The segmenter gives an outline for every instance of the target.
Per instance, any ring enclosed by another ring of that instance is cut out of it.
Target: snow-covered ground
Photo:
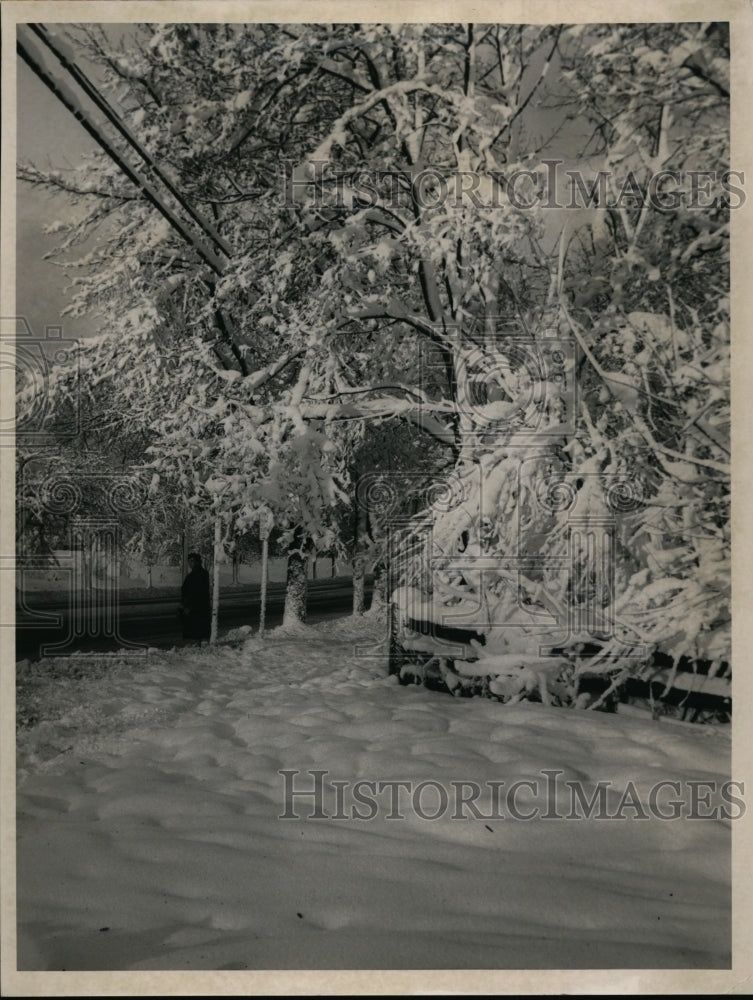
[[[19,733],[17,820],[19,968],[40,970],[145,969],[365,969],[726,968],[730,961],[730,820],[660,820],[648,806],[650,788],[662,779],[679,781],[685,799],[689,780],[722,782],[729,777],[729,729],[524,704],[508,706],[482,699],[458,699],[386,678],[383,662],[354,650],[379,635],[375,621],[348,618],[258,637],[238,629],[214,648],[153,651],[147,656],[84,657],[25,666],[18,699],[26,724]],[[641,800],[620,819],[545,819],[547,809],[568,814],[571,788],[559,783],[555,800],[532,794],[548,768],[591,792],[598,781],[608,781],[611,812],[632,780]],[[403,819],[389,818],[395,785],[372,794],[374,819],[353,819],[353,787],[343,785],[340,820],[332,781],[428,781],[415,808],[410,793],[397,801]],[[506,782],[494,809],[483,799],[454,819],[459,781]],[[314,797],[284,801],[284,769],[297,771],[295,789],[313,788],[312,770],[326,771],[323,795],[325,818],[313,819]],[[511,808],[537,814],[532,820],[515,819],[505,795],[514,781],[539,782],[519,788]],[[280,819],[287,807],[301,818]],[[443,811],[440,787],[449,794]]]

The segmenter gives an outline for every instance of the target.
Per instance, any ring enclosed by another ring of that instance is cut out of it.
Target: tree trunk
[[[183,580],[187,574],[188,570],[187,558],[188,554],[188,533],[184,530],[182,534],[182,554],[181,577]]]
[[[268,557],[269,539],[268,532],[263,534],[262,541],[262,556],[261,575],[260,598],[259,638],[264,636],[266,612],[267,591],[268,569]]]
[[[371,610],[382,610],[386,605],[388,598],[388,577],[387,566],[385,562],[380,562],[375,566],[374,573],[374,578],[373,591],[371,605]]]
[[[365,568],[364,559],[358,554],[353,563],[353,576],[352,580],[353,592],[353,614],[358,615],[363,614],[365,609]]]
[[[362,551],[365,540],[366,530],[366,513],[362,506],[362,501],[357,492],[354,507],[354,553],[352,569],[353,603],[353,615],[362,615],[365,610],[365,561]]]
[[[286,590],[283,620],[283,626],[306,622],[307,576],[307,564],[308,560],[306,540],[302,530],[297,528],[287,556],[287,571]]]
[[[215,643],[217,639],[218,625],[219,593],[219,579],[220,559],[222,546],[221,527],[221,523],[219,517],[215,520],[214,535],[213,568],[212,605],[210,643]]]

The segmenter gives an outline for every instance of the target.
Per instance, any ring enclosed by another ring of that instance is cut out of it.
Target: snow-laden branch
[[[299,408],[304,419],[319,420],[382,420],[394,417],[408,417],[413,414],[432,413],[440,413],[456,415],[457,409],[454,403],[448,400],[431,401],[430,403],[396,397],[382,396],[377,399],[338,403],[310,401],[302,401]]]
[[[291,350],[282,355],[276,362],[253,372],[243,379],[244,388],[253,391],[272,379],[291,363],[305,354],[307,348],[303,347],[298,349]],[[233,372],[218,372],[218,376],[223,377],[227,380],[233,378]]]
[[[317,396],[311,396],[310,399],[315,402],[323,402],[335,399],[345,395],[363,394],[388,390],[405,392],[409,396],[413,396],[427,405],[431,405],[431,400],[426,393],[415,386],[391,383],[377,384],[353,387],[343,386],[336,391],[327,395]]]
[[[422,315],[411,310],[396,296],[392,295],[387,302],[379,296],[364,296],[359,307],[347,312],[348,319],[352,320],[375,319],[390,319],[404,322],[421,332],[431,339],[444,346],[450,348],[455,346],[452,338],[444,332],[439,324],[426,321]]]
[[[86,185],[65,179],[57,169],[46,173],[29,164],[20,164],[17,173],[17,179],[35,186],[49,187],[77,197],[96,197],[109,200],[115,199],[122,202],[140,200],[140,196],[130,193],[120,192],[113,188],[104,189],[95,184]]]
[[[364,76],[352,69],[346,68],[348,64],[326,57],[324,57],[318,60],[317,65],[319,69],[328,74],[344,80],[360,91],[367,92],[372,92],[374,88]]]
[[[450,90],[427,82],[424,78],[415,77],[409,80],[401,80],[373,92],[362,101],[348,108],[335,122],[327,136],[311,155],[310,160],[328,160],[333,145],[340,145],[344,142],[345,129],[355,120],[367,114],[382,102],[388,102],[392,98],[402,98],[414,93],[419,92],[434,96],[451,105],[457,114],[463,115],[468,113],[467,103],[473,98],[467,98],[461,93],[454,93]],[[507,118],[509,110],[506,106],[487,99],[485,103],[485,115],[496,113]]]
[[[634,406],[628,405],[624,407],[641,435],[655,452],[666,472],[671,476],[685,482],[695,482],[694,477],[683,475],[683,466],[690,464],[716,471],[728,477],[731,471],[729,464],[678,452],[658,443],[654,438],[646,424]],[[623,379],[605,371],[588,346],[567,308],[563,295],[560,295],[560,306],[573,334],[582,350],[594,369],[614,396],[620,400],[621,390],[637,397],[640,390],[629,380]],[[675,459],[675,465],[669,465],[660,458],[661,455]]]

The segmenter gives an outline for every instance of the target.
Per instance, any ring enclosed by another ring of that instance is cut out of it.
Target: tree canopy
[[[107,410],[148,436],[148,464],[242,532],[268,507],[292,541],[298,531],[324,549],[337,542],[336,507],[353,499],[353,455],[367,425],[387,434],[396,421],[414,426],[453,469],[441,499],[434,492],[413,524],[383,528],[401,538],[394,576],[416,617],[466,614],[487,637],[487,649],[539,656],[535,684],[514,663],[503,684],[506,698],[531,693],[576,702],[580,675],[603,671],[619,679],[651,648],[720,661],[729,657],[729,211],[740,202],[739,180],[729,172],[728,34],[724,25],[676,24],[519,25],[187,24],[145,25],[117,43],[95,25],[68,29],[68,43],[81,61],[88,60],[123,120],[187,202],[208,219],[219,241],[200,236],[221,266],[212,269],[103,152],[68,173],[21,165],[22,180],[66,191],[77,211],[73,221],[53,223],[62,255],[83,248],[72,265],[72,313],[101,310],[104,335],[85,347],[84,385],[105,387]],[[548,644],[579,652],[591,648],[562,683],[562,663],[540,652]],[[430,531],[431,572],[415,554]],[[62,400],[72,384],[64,371],[55,384]]]

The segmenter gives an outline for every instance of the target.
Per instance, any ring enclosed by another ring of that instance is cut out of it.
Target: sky
[[[68,281],[62,268],[53,262],[44,260],[44,255],[54,248],[59,236],[45,236],[43,229],[52,222],[70,215],[71,207],[65,196],[48,193],[24,183],[17,182],[16,303],[17,314],[26,318],[35,336],[43,337],[47,326],[63,326],[63,338],[87,337],[101,332],[99,322],[95,317],[74,318],[61,316],[69,301],[65,291]],[[40,168],[73,169],[79,165],[81,157],[100,148],[74,117],[37,77],[22,59],[17,58],[17,156],[19,162],[30,161]],[[101,25],[114,42],[126,39],[135,30],[130,23]],[[99,73],[94,65],[83,58],[82,66],[95,82]],[[51,31],[64,35],[63,25],[45,25]],[[57,66],[52,57],[49,64]]]
[[[99,331],[93,319],[74,319],[60,315],[68,302],[64,292],[68,280],[59,265],[42,259],[54,246],[59,237],[43,235],[43,228],[70,210],[65,198],[48,194],[27,184],[17,182],[16,307],[17,314],[26,318],[35,336],[43,337],[46,326],[63,326],[63,336],[67,338],[87,337]],[[77,121],[38,79],[20,58],[17,62],[17,134],[19,162],[31,161],[39,167],[74,168],[82,156],[97,147]]]

